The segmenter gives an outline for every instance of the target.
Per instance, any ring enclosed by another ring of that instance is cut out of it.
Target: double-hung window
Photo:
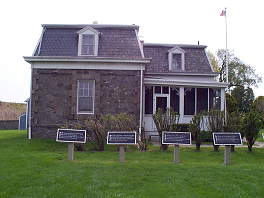
[[[78,56],[98,56],[98,50],[99,36],[100,32],[90,26],[88,26],[82,29],[77,32],[78,36]]]
[[[95,87],[95,83],[94,81],[90,81],[80,80],[82,81],[78,81],[78,96],[77,109],[78,113],[82,114],[93,114],[94,112],[94,103]]]
[[[185,69],[185,50],[181,49],[179,46],[175,46],[175,47],[169,50],[168,51],[168,58],[169,66],[169,70],[174,71],[186,70]]]
[[[182,70],[182,65],[181,54],[172,54],[171,70]]]
[[[82,35],[82,55],[94,55],[94,35]]]

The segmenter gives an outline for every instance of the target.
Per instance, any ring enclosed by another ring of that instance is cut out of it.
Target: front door
[[[164,94],[159,94],[155,96],[154,112],[158,111],[158,109],[161,109],[164,113],[168,107],[169,109],[169,96]],[[153,120],[152,120],[155,132],[157,130],[156,125],[155,125]]]
[[[169,107],[168,104],[168,96],[156,96],[155,105],[155,111],[154,111],[155,113],[158,109],[162,109],[163,113],[164,112],[167,110],[165,109]]]
[[[145,131],[152,132],[157,131],[156,127],[153,120],[152,115],[159,109],[163,109],[161,110],[165,112],[166,110],[170,105],[170,100],[169,87],[157,86],[150,86],[145,88],[145,113],[143,119],[145,123]]]

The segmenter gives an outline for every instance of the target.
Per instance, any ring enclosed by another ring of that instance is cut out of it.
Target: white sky
[[[197,44],[198,39],[201,45],[207,45],[209,51],[214,53],[220,48],[225,48],[226,39],[225,34],[225,17],[220,16],[221,11],[227,7],[228,45],[228,49],[233,50],[234,54],[246,63],[254,67],[257,73],[264,78],[263,56],[264,36],[264,30],[263,21],[264,19],[263,4],[261,0],[181,0],[165,0],[161,1],[135,0],[128,1],[124,0],[101,0],[97,1],[81,0],[70,1],[60,0],[15,0],[11,1],[1,1],[0,6],[0,90],[0,101],[11,102],[23,102],[29,97],[30,81],[30,64],[24,61],[23,56],[31,56],[41,34],[42,30],[41,24],[90,24],[97,20],[101,24],[123,24],[128,25],[135,24],[140,26],[139,35],[144,37],[145,42],[157,43],[190,44]],[[258,89],[254,89],[255,96],[263,95],[263,84],[260,84]]]

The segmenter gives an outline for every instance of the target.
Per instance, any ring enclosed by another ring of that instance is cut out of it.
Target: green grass
[[[262,134],[264,133],[264,129],[261,129],[259,133],[260,135],[258,139],[257,137],[257,141],[262,142],[264,142],[264,140]]]
[[[89,149],[93,148],[87,143],[85,147],[87,151],[83,152],[74,151],[74,162],[67,162],[67,143],[60,143],[53,140],[43,140],[36,139],[28,140],[26,137],[26,131],[11,130],[9,131],[0,131],[0,167],[1,171],[0,176],[0,197],[196,197],[263,197],[264,193],[263,182],[264,184],[264,170],[263,166],[264,162],[264,148],[253,148],[253,152],[248,152],[247,148],[236,148],[234,153],[231,154],[231,165],[228,166],[224,165],[224,147],[220,147],[219,152],[213,152],[213,147],[202,147],[200,152],[196,151],[194,147],[180,147],[180,164],[173,164],[173,147],[169,147],[167,151],[160,152],[158,146],[151,145],[148,151],[142,152],[138,151],[134,146],[129,146],[125,155],[125,163],[119,163],[119,154],[116,150],[117,146],[107,146],[105,152],[96,152]]]

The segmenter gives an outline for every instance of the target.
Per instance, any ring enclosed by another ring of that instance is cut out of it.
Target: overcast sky
[[[261,0],[252,0],[250,1],[242,0],[172,0],[155,1],[141,0],[125,1],[127,0],[102,0],[96,1],[84,0],[67,1],[63,0],[14,0],[12,1],[1,1],[0,6],[0,18],[1,22],[0,31],[0,101],[11,102],[23,102],[29,97],[30,91],[30,64],[24,61],[23,56],[31,56],[37,43],[42,31],[41,24],[92,24],[94,20],[101,24],[123,24],[128,25],[135,24],[140,26],[139,34],[146,42],[151,43],[197,44],[199,39],[200,45],[208,45],[207,50],[214,53],[220,48],[225,48],[226,42],[225,31],[225,17],[220,16],[221,11],[227,8],[227,15],[228,49],[233,50],[234,54],[242,60],[256,69],[256,73],[263,77],[264,69],[263,64],[264,28],[263,24],[264,14]],[[263,84],[260,84],[259,88],[254,90],[255,96],[263,95]]]

